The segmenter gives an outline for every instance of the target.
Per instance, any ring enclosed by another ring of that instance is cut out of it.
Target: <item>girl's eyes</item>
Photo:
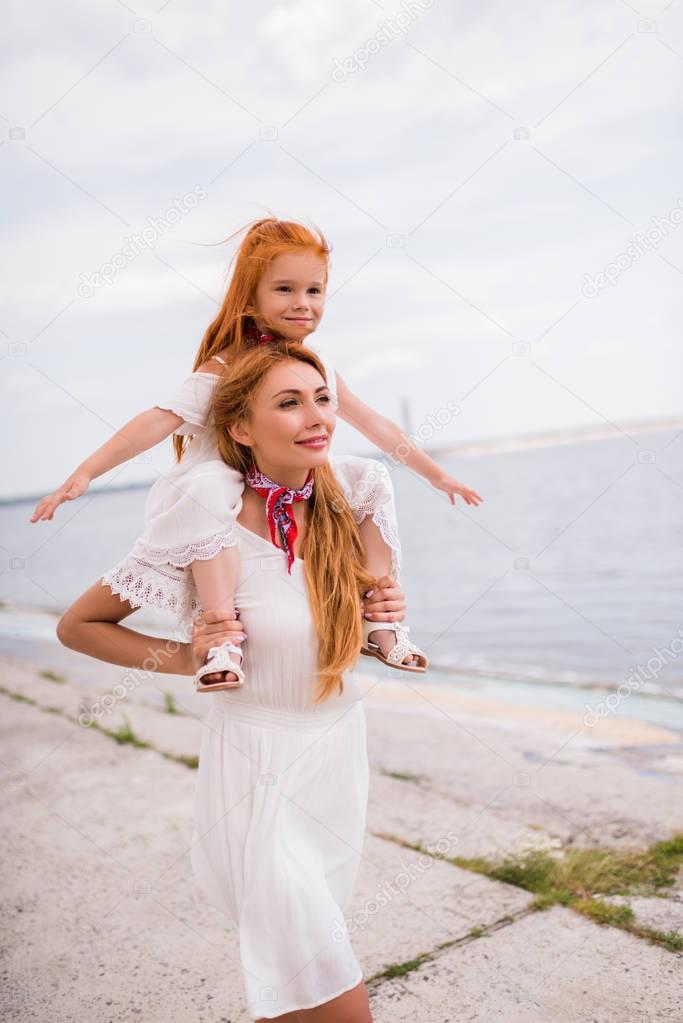
[[[311,292],[318,294],[320,293],[320,289],[316,287],[311,287],[313,288],[307,289]],[[283,286],[277,286],[279,287],[275,290],[292,290],[287,286],[281,285]]]
[[[288,399],[280,404],[279,408],[288,408],[293,406],[297,403],[295,399]],[[322,401],[329,404],[331,401],[331,396],[323,394],[319,396],[317,400]]]

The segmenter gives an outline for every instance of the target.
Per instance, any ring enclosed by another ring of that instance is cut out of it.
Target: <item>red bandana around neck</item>
[[[298,534],[298,528],[290,508],[294,501],[307,500],[312,495],[315,474],[310,470],[305,483],[300,489],[290,488],[277,484],[258,470],[253,464],[246,473],[245,480],[249,486],[266,499],[266,515],[269,525],[271,539],[276,548],[276,527],[279,527],[288,563],[288,574],[290,574],[294,558],[293,548]]]
[[[244,336],[247,345],[251,346],[267,344],[276,339],[274,334],[261,332],[254,322],[252,321],[246,329]]]

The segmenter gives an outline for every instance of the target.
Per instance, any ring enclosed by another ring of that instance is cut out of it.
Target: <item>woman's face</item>
[[[327,464],[331,439],[336,425],[333,396],[321,374],[311,364],[291,359],[274,366],[265,374],[252,399],[249,419],[230,428],[231,435],[240,443],[251,447],[256,464],[261,472],[282,485],[299,488],[303,485],[310,469]]]
[[[256,299],[256,324],[263,329],[269,324],[283,336],[291,340],[302,341],[311,333],[316,330],[324,311],[326,264],[311,249],[279,255],[273,260],[264,273],[257,288]],[[259,318],[265,318],[267,322],[262,322]]]

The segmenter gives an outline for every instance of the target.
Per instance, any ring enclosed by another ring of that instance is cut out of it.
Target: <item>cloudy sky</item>
[[[440,446],[470,440],[611,424],[682,416],[683,189],[683,2],[446,3],[441,0],[301,0],[256,4],[176,0],[150,6],[114,0],[52,4],[15,0],[6,4],[0,121],[4,219],[0,355],[6,443],[0,497],[50,491],[116,428],[183,381],[223,290],[234,245],[220,242],[252,219],[269,214],[320,225],[333,246],[330,291],[317,341],[352,388],[382,413],[400,421],[407,401],[412,429],[451,402],[460,409],[434,440]],[[340,424],[334,449],[364,452],[369,446],[360,435]],[[118,472],[116,483],[156,478],[144,458]],[[168,442],[150,456],[156,467],[171,463]],[[140,250],[132,260],[122,256],[128,243]]]

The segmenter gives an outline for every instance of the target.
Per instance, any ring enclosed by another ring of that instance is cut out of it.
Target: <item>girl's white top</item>
[[[183,419],[174,434],[191,436],[180,460],[153,484],[146,500],[143,531],[126,557],[103,575],[102,582],[135,607],[146,605],[172,612],[181,627],[187,627],[194,615],[202,608],[190,568],[193,561],[212,559],[224,548],[238,545],[236,521],[241,510],[244,481],[242,474],[225,463],[218,453],[212,410],[213,394],[219,378],[218,374],[193,372],[174,394],[161,400],[157,407],[170,410]],[[370,514],[391,550],[391,573],[399,582],[400,564],[400,546],[392,483],[386,466],[381,461],[350,455],[329,454],[329,461],[358,523]],[[329,360],[314,348],[323,363],[335,405],[338,401],[335,370]]]

